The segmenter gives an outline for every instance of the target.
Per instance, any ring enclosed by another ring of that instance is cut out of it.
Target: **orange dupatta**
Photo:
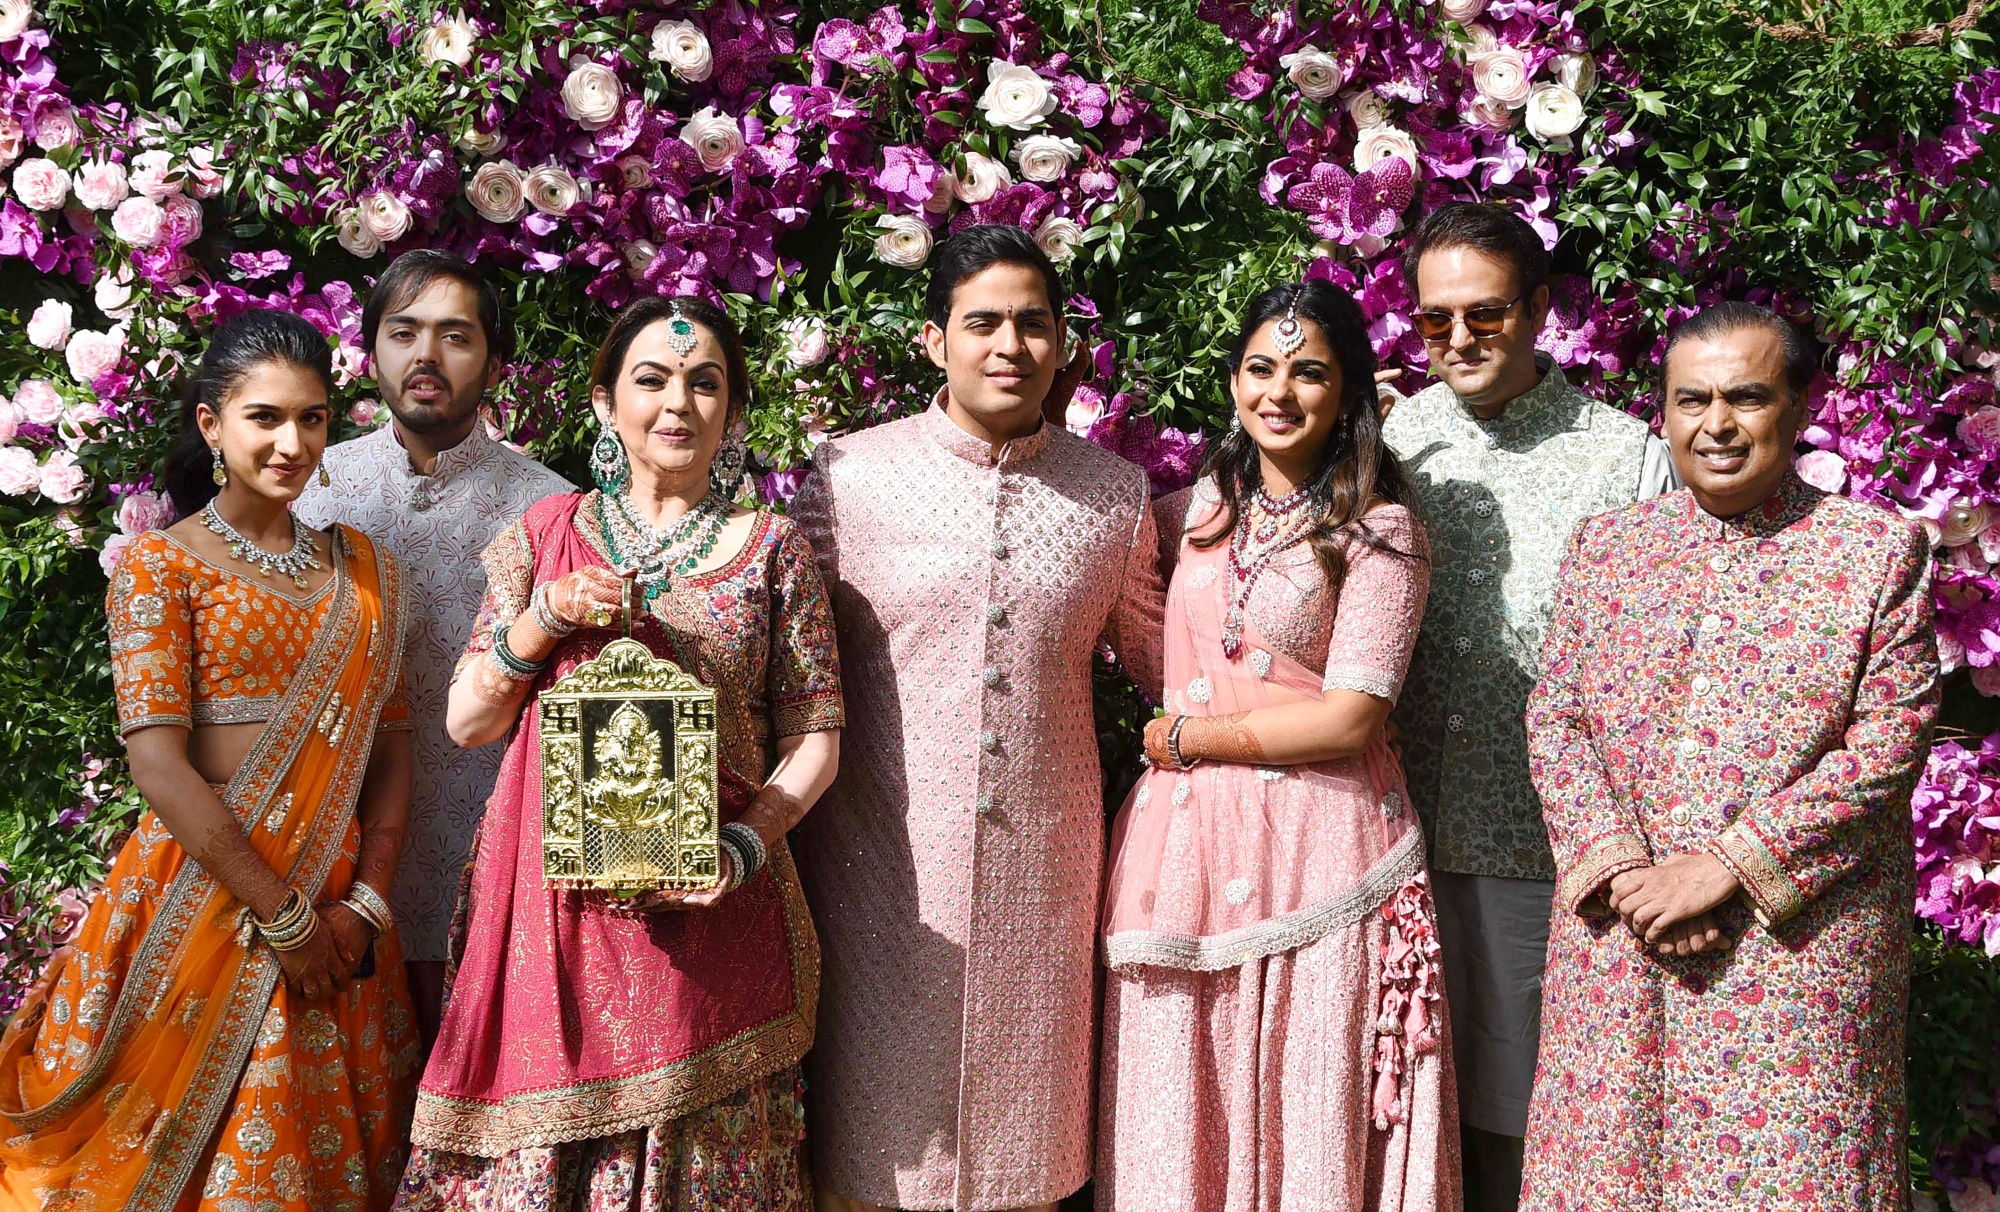
[[[242,937],[243,906],[183,852],[149,811],[126,844],[75,941],[55,957],[0,1039],[0,1207],[165,1212],[178,1202],[228,1112],[282,972],[274,951]],[[221,797],[261,857],[311,900],[317,900],[353,817],[382,708],[397,685],[403,650],[403,589],[400,574],[365,538],[336,527],[334,601],[280,704]],[[85,990],[72,1013],[66,998],[51,997],[66,976]]]

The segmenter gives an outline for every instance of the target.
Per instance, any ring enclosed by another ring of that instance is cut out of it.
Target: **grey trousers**
[[[1551,882],[1440,872],[1432,875],[1463,1125],[1507,1137],[1524,1137],[1539,1040],[1542,982],[1554,886]]]

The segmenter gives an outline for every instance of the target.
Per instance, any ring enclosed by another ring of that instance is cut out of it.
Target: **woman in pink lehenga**
[[[1168,603],[1166,713],[1145,731],[1151,765],[1116,822],[1105,912],[1107,979],[1097,1186],[1099,1208],[1199,1212],[1428,1212],[1459,1207],[1455,1101],[1423,842],[1384,730],[1418,631],[1429,580],[1428,549],[1404,475],[1381,441],[1366,323],[1352,299],[1320,282],[1272,289],[1255,300],[1229,361],[1236,420],[1194,489],[1162,504],[1162,530],[1178,548]]]

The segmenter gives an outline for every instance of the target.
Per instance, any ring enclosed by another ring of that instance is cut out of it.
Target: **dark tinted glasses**
[[[1461,313],[1431,310],[1419,311],[1412,316],[1414,326],[1423,340],[1432,343],[1450,340],[1456,321],[1462,320],[1468,332],[1475,338],[1488,338],[1499,334],[1503,330],[1508,312],[1526,296],[1518,295],[1505,303],[1472,308]]]

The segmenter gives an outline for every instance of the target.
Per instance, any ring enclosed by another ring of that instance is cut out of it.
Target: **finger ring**
[[[611,618],[609,610],[599,605],[592,608],[588,617],[589,621],[594,627],[603,628],[609,625]]]

